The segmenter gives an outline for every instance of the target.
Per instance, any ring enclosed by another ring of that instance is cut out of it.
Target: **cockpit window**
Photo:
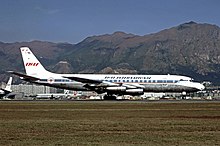
[[[190,82],[194,80],[191,78],[189,79],[180,79],[180,81],[190,81]]]

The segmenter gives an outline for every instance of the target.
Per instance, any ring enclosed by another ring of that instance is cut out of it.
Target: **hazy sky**
[[[116,31],[122,31],[139,35],[143,35],[157,32],[164,29],[179,25],[186,22],[193,21],[200,23],[208,23],[220,26],[220,0],[0,0],[0,41],[5,42],[14,42],[38,40],[47,41],[77,43],[89,36],[95,35],[106,34],[106,33],[110,34]]]

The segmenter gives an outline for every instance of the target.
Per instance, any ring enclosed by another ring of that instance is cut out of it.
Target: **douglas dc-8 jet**
[[[203,85],[197,82],[193,82],[193,79],[189,77],[176,75],[127,75],[105,74],[59,74],[50,72],[46,70],[32,52],[28,47],[21,47],[20,49],[22,56],[26,74],[10,71],[12,73],[21,77],[21,79],[34,83],[53,87],[71,90],[80,91],[94,91],[99,94],[103,93],[107,93],[104,99],[115,98],[115,97],[111,95],[141,95],[145,92],[193,92],[205,89]]]

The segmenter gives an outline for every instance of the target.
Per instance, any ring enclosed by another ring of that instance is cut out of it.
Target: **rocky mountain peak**
[[[71,73],[73,69],[72,68],[71,64],[66,61],[60,61],[54,66],[53,71],[57,73]]]

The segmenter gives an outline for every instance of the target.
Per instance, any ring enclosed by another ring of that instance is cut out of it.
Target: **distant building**
[[[6,84],[5,82],[1,82],[0,84],[0,88],[5,88]]]
[[[18,85],[12,85],[12,91],[18,93],[22,93],[26,96],[34,95],[39,94],[44,94],[51,93],[51,91],[54,91],[53,94],[54,92],[55,94],[55,89],[50,87],[39,85],[32,85],[20,84]]]
[[[41,85],[29,84],[21,84],[17,85],[12,85],[12,91],[16,93],[21,93],[25,96],[34,96],[38,94],[42,94],[59,93],[65,93],[66,90],[57,88],[50,87]],[[85,96],[92,96],[97,95],[97,93],[89,91],[83,91],[85,92],[77,91],[69,91],[70,94],[77,95],[79,94]]]

